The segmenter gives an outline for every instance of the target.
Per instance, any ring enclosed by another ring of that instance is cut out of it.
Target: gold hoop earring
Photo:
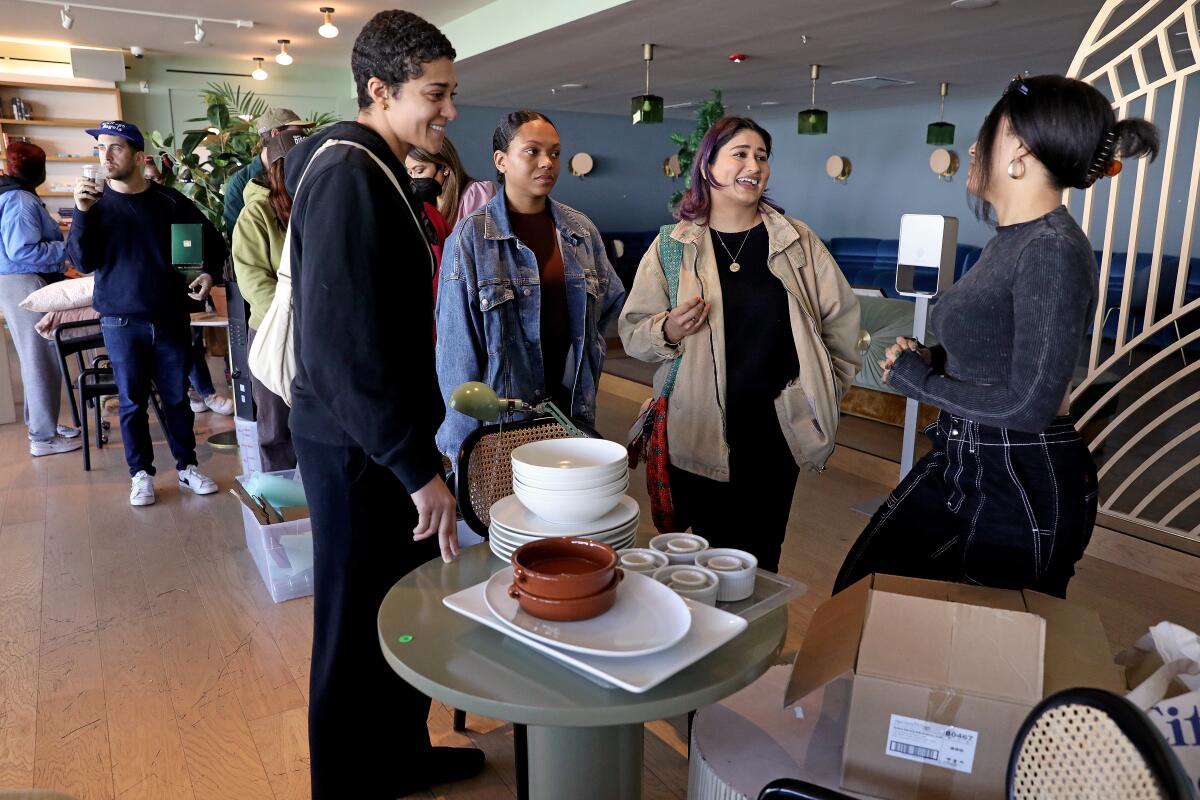
[[[1015,180],[1020,180],[1025,176],[1026,168],[1024,162],[1019,158],[1014,158],[1008,163],[1007,172],[1010,177]]]

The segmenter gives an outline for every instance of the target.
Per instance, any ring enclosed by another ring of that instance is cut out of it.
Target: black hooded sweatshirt
[[[433,439],[444,415],[434,363],[433,256],[420,224],[421,206],[408,189],[404,166],[378,134],[357,122],[340,122],[302,142],[289,152],[285,164],[285,184],[294,199],[290,222],[296,374],[292,389],[291,431],[297,436],[328,444],[359,447],[399,478],[411,495],[440,473],[442,461]],[[333,145],[312,158],[327,139],[351,140],[365,146],[390,168],[402,187],[404,198],[368,153],[350,145]]]

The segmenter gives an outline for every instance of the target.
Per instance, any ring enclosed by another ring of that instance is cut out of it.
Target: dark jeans
[[[164,413],[167,439],[178,469],[197,464],[193,426],[194,415],[189,406],[185,385],[189,361],[189,327],[186,319],[163,323],[127,316],[102,316],[101,325],[106,350],[111,360],[119,395],[120,424],[127,463],[131,476],[142,470],[154,475],[153,451],[147,413],[152,382],[160,397]]]
[[[673,505],[691,522],[692,532],[708,540],[711,547],[737,548],[752,553],[758,560],[760,568],[777,573],[799,471],[777,426],[768,426],[761,435],[738,436],[730,446],[730,481],[723,483],[668,465]]]
[[[1082,556],[1091,536],[1097,510],[1097,481],[1095,463],[1069,416],[1058,418],[1040,435],[985,426],[942,412],[935,424],[926,429],[934,448],[912,468],[875,514],[847,556],[835,583],[835,593],[874,572],[1011,589],[1031,589],[1064,598],[1075,564]]]
[[[206,359],[206,349],[203,328],[191,328],[189,352],[189,370],[188,379],[192,388],[196,390],[203,399],[215,393],[215,389],[213,383]]]
[[[411,533],[417,522],[416,508],[397,477],[358,448],[325,444],[297,436],[293,438],[308,502],[313,529],[315,576],[313,645],[310,678],[309,725],[310,766],[313,800],[349,797],[394,798],[420,786],[421,752],[431,747],[427,724],[431,700],[400,678],[385,661],[380,648],[376,620],[383,597],[406,573],[440,554],[436,537],[414,543]]]
[[[256,423],[262,470],[267,472],[294,469],[297,461],[288,424],[290,413],[290,408],[283,399],[266,388],[251,374],[252,393],[256,409]],[[249,329],[247,349],[253,344],[255,333],[254,329]]]

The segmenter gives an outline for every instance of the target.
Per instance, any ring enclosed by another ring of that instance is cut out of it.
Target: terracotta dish
[[[510,559],[514,569],[514,583],[523,593],[547,600],[572,600],[593,596],[615,585],[622,570],[617,568],[618,558],[616,551],[610,546],[594,540],[571,537],[558,537],[531,542],[516,549]]]
[[[617,597],[617,588],[623,577],[623,573],[618,570],[609,586],[596,594],[567,600],[551,599],[531,594],[514,582],[508,589],[509,596],[515,598],[524,612],[540,619],[563,622],[580,621],[599,616],[613,607]]]

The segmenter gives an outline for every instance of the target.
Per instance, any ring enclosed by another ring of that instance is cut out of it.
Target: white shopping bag
[[[1129,650],[1118,656],[1118,662],[1127,666],[1130,683],[1137,686],[1126,696],[1132,703],[1142,709],[1168,742],[1192,781],[1193,789],[1200,787],[1200,635],[1167,621],[1156,625]]]

